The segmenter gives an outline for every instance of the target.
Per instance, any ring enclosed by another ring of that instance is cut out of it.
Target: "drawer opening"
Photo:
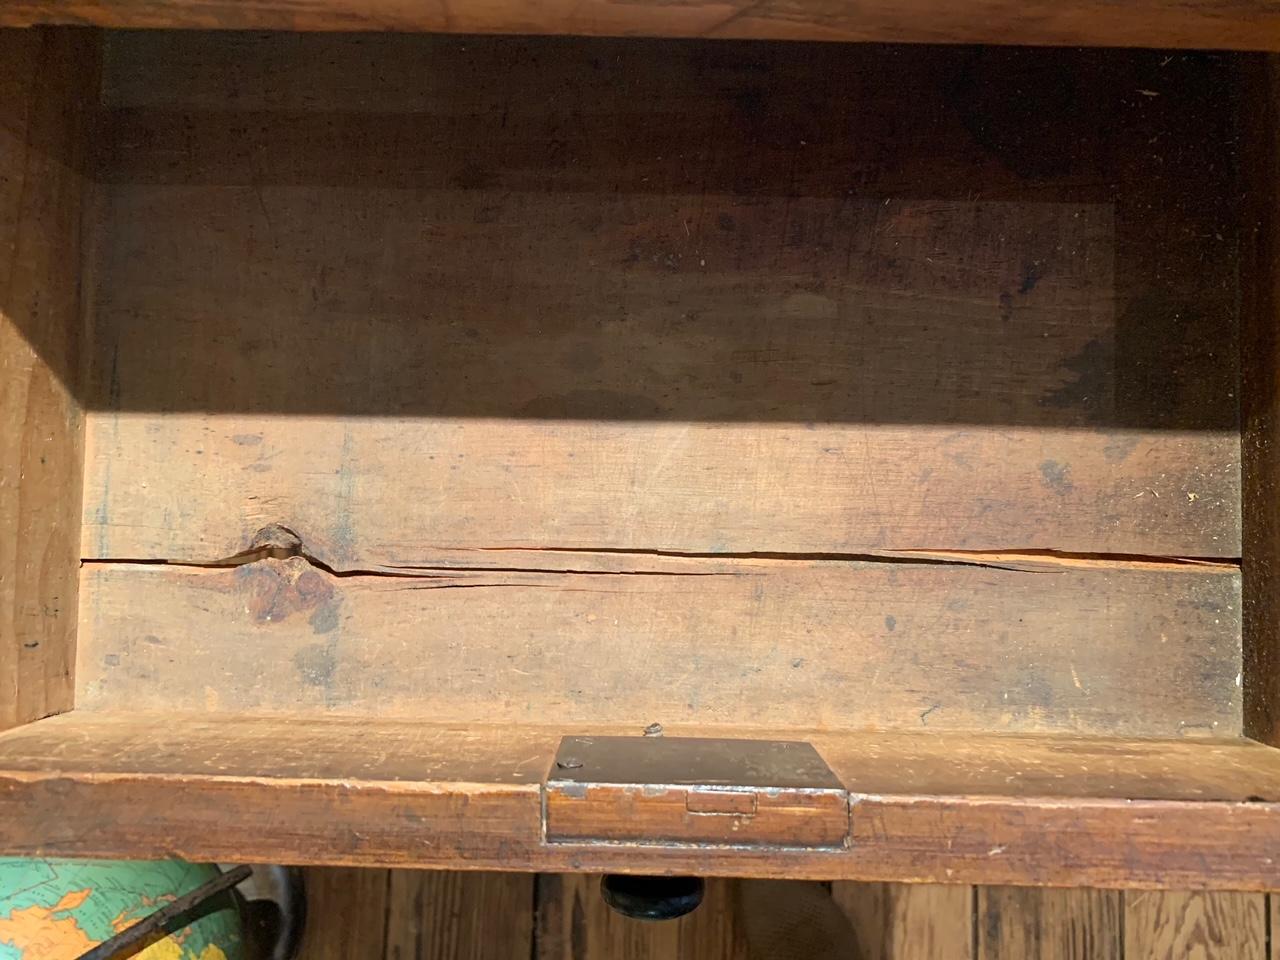
[[[8,850],[243,858],[244,835],[213,829],[230,810],[258,820],[263,859],[293,849],[290,860],[673,871],[696,861],[699,873],[770,873],[768,854],[717,838],[724,822],[763,817],[759,795],[723,797],[694,777],[664,810],[674,832],[646,840],[643,810],[548,837],[548,798],[561,738],[645,736],[808,743],[839,782],[821,815],[848,821],[843,837],[801,816],[813,844],[767,836],[794,876],[1257,887],[1280,843],[1245,841],[1280,800],[1273,560],[1280,538],[1273,493],[1275,131],[1269,61],[1255,54],[578,38],[47,30],[0,37],[48,77],[26,123],[23,176],[64,185],[17,209],[16,251],[37,234],[63,238],[6,304],[5,350],[39,367],[73,414],[44,523],[62,586],[25,574],[29,614],[22,672],[0,742],[0,846]],[[39,445],[27,438],[22,476],[43,477]],[[139,798],[156,782],[174,791],[167,811]],[[54,824],[94,810],[97,833]],[[1161,851],[1175,841],[1196,855],[1172,866]]]

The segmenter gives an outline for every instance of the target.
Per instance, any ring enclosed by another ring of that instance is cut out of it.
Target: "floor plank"
[[[529,960],[533,928],[534,875],[518,873],[478,873],[396,870],[390,871],[386,921],[385,960]]]
[[[1167,892],[1135,891],[1124,894],[1124,958],[1128,960],[1265,960],[1267,953],[1267,904],[1265,895],[1224,892]]]
[[[1121,928],[1123,901],[1120,892],[1083,889],[1060,890],[1039,888],[984,887],[978,889],[977,928],[977,960],[1119,960],[1123,955]]]
[[[393,871],[381,869],[318,868],[308,870],[305,877],[308,901],[308,920],[299,960],[353,960],[357,958],[379,958],[384,957],[389,880]]]
[[[834,898],[852,922],[861,960],[973,960],[973,888],[966,885],[918,885],[838,882],[832,885]]]

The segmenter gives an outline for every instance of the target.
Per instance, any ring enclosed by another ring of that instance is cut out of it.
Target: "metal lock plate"
[[[565,737],[545,786],[545,826],[547,842],[684,843],[723,845],[835,848],[844,846],[849,833],[848,793],[811,744],[806,742],[660,737]]]

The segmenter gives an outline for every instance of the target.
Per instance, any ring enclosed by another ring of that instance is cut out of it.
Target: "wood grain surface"
[[[357,754],[384,754],[382,780],[344,775],[333,756],[312,761],[296,746],[272,753],[272,730],[294,729],[293,744],[308,735],[321,752],[341,740],[331,724],[260,720],[252,738],[237,740],[238,719],[211,726],[175,717],[86,718],[73,712],[0,735],[0,849],[14,855],[121,856],[307,863],[566,871],[686,871],[715,876],[974,883],[1264,890],[1273,882],[1272,864],[1280,854],[1272,749],[1243,743],[1234,748],[1256,755],[1252,769],[1212,761],[1226,745],[1203,744],[1222,799],[1172,802],[1145,798],[1164,789],[1177,794],[1181,768],[1169,763],[1163,780],[1125,780],[1120,765],[1108,791],[1081,798],[1015,794],[975,760],[975,796],[953,778],[947,795],[853,793],[851,839],[843,850],[766,849],[709,845],[545,843],[541,786],[520,772],[548,759],[559,738],[548,731],[543,761],[527,740],[494,738],[488,760],[469,757],[474,732],[422,736],[420,723],[401,730],[399,741],[369,722],[346,724],[348,749]],[[1045,782],[1070,780],[1104,745],[1061,743]],[[838,776],[846,768],[827,740],[817,744]],[[1134,744],[1133,753],[1160,751],[1159,741]],[[1257,788],[1247,802],[1230,802],[1238,791]],[[999,752],[999,742],[986,742],[985,753]],[[358,759],[349,768],[357,772],[371,763]],[[496,768],[487,779],[477,763]]]
[[[1233,144],[1230,66],[1201,58],[822,46],[749,46],[543,39],[134,34],[111,38],[100,143],[95,355],[82,555],[110,559],[219,560],[245,549],[264,524],[294,528],[313,554],[340,570],[426,562],[431,548],[548,546],[704,552],[1031,548],[1175,556],[1239,557],[1236,215],[1223,182],[1222,144]],[[1045,128],[1020,92],[1030,83],[1052,91],[1060,127]],[[813,73],[847,78],[837,89],[814,94]]]
[[[1172,960],[1176,958],[1193,957],[1205,960],[1254,960],[1266,957],[1268,946],[1267,896],[1259,894],[1131,891],[1125,894],[1124,943],[1126,960]]]
[[[1280,50],[1280,17],[1262,0],[1201,0],[1175,5],[1148,0],[1116,4],[1093,0],[1014,2],[1010,0],[966,0],[962,2],[866,0],[855,5],[819,0],[684,0],[620,4],[606,0],[531,2],[524,0],[492,0],[483,4],[411,3],[404,0],[253,0],[10,0],[0,11],[0,25],[43,23],[86,24],[114,27],[167,27],[275,30],[382,30],[629,35],[771,39],[1154,46]]]
[[[612,958],[616,960],[747,960],[748,955],[740,913],[736,909],[732,890],[733,880],[709,880],[703,905],[691,915],[669,923],[645,923],[620,916],[605,904],[600,895],[599,875],[543,875],[538,877],[538,911],[534,960],[579,960],[591,957]]]
[[[530,960],[534,921],[535,877],[529,874],[472,872],[388,871],[385,947],[387,960]]]
[[[99,40],[89,32],[0,30],[0,729],[71,708],[72,700],[82,468],[82,416],[77,397],[80,361],[80,229],[90,94],[96,94]]]
[[[310,870],[307,875],[312,908],[311,931],[301,959],[450,960],[455,957],[556,960],[648,960],[654,958],[696,960],[788,960],[791,956],[837,960],[964,960],[973,956],[973,943],[982,942],[985,956],[1122,958],[1139,960],[1269,960],[1262,913],[1275,899],[1262,894],[1131,891],[1120,894],[1078,890],[1025,891],[976,887],[834,883],[831,895],[851,921],[844,930],[821,920],[815,901],[826,892],[816,884],[767,881],[710,881],[703,907],[679,922],[659,924],[624,919],[602,904],[596,875],[514,875],[376,870]],[[981,935],[975,920],[988,928]]]
[[[78,703],[83,710],[166,710],[176,702],[216,712],[330,712],[453,723],[604,724],[692,723],[831,730],[872,727],[1102,733],[1144,736],[1235,735],[1240,727],[1238,573],[1231,567],[1192,566],[1139,569],[1054,566],[1021,570],[963,562],[867,562],[710,559],[650,568],[643,556],[619,572],[428,569],[396,576],[335,576],[298,557],[222,569],[133,564],[94,564],[84,567]]]
[[[305,723],[286,715],[273,718],[222,714],[93,713],[80,710],[11,731],[0,739],[1,768],[23,779],[54,773],[90,776],[193,777],[215,779],[424,784],[439,782],[510,787],[520,793],[544,782],[564,733],[564,728],[474,724],[450,726],[411,720],[399,721],[305,715]],[[856,794],[979,797],[1048,797],[1068,799],[1280,801],[1280,753],[1248,740],[1147,739],[979,734],[921,730],[915,732],[805,733],[841,783]],[[749,727],[690,726],[672,723],[665,735],[767,739],[771,732]],[[640,727],[595,725],[578,728],[584,734],[639,736]]]
[[[837,882],[831,887],[834,900],[849,917],[856,942],[856,952],[850,951],[845,956],[859,960],[973,960],[973,923],[976,904],[974,888],[964,885],[861,883]]]
[[[1124,894],[1114,891],[1092,890],[1046,890],[1017,887],[982,887],[977,890],[976,933],[977,957],[981,960],[1121,960],[1125,955],[1123,929]]]

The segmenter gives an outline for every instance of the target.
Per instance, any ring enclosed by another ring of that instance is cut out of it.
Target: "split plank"
[[[873,549],[1023,549],[1237,558],[1240,548],[1235,279],[1231,209],[1201,188],[1221,178],[1221,154],[1177,134],[1199,128],[1206,143],[1234,143],[1222,106],[1229,78],[1204,60],[924,50],[628,44],[606,41],[140,34],[112,38],[104,97],[94,354],[83,556],[214,561],[243,550],[265,523],[295,528],[314,555],[340,570],[428,562],[431,548],[548,546],[705,552],[855,552]],[[1029,77],[1073,97],[1050,133],[1015,109]],[[1115,157],[1166,150],[1160,179]],[[1116,98],[1160,83],[1186,96]],[[848,81],[815,98],[815,71]],[[973,91],[972,110],[956,110],[956,90]]]
[[[176,703],[223,712],[303,712],[427,719],[448,723],[603,724],[696,723],[811,730],[877,727],[941,730],[1065,731],[1143,736],[1236,735],[1240,727],[1238,572],[1221,567],[1004,569],[965,564],[706,559],[677,572],[637,565],[621,571],[422,570],[402,576],[335,576],[298,557],[224,568],[98,563],[83,568],[78,708],[165,711]]]

